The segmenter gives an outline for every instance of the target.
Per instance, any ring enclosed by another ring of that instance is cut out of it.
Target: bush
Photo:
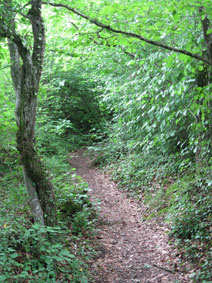
[[[69,235],[59,227],[42,227],[38,224],[30,225],[26,220],[18,218],[20,219],[8,225],[7,224],[3,224],[0,234],[1,239],[0,248],[0,272],[1,270],[0,282],[28,282],[28,280],[33,280],[33,282],[58,282],[58,279],[64,282],[79,282],[79,280],[85,276],[81,270],[84,265],[81,261],[79,261],[75,255],[70,253],[65,244],[65,238]],[[53,242],[47,239],[58,239],[52,243]]]
[[[39,126],[43,128],[48,127],[48,131],[62,137],[67,137],[71,135],[75,135],[82,136],[87,135],[91,130],[94,139],[95,132],[104,127],[107,115],[107,112],[102,103],[100,103],[100,97],[101,93],[97,88],[97,84],[93,82],[82,68],[79,65],[76,70],[71,72],[59,72],[55,73],[54,80],[49,80],[48,75],[45,79],[40,91],[42,94],[42,100],[39,108],[40,118],[38,122]]]
[[[211,213],[212,209],[212,196],[210,182],[207,176],[200,176],[195,178],[192,176],[187,176],[181,179],[169,188],[168,193],[170,196],[170,207],[168,210],[167,218],[171,226],[170,236],[173,238],[183,254],[197,265],[198,271],[193,274],[193,280],[206,280],[202,282],[208,282],[207,280],[212,280],[211,251],[212,235],[211,237],[212,217]]]
[[[91,247],[88,248],[89,244],[88,232],[92,231],[93,225],[91,204],[87,194],[88,186],[80,177],[72,176],[74,171],[70,167],[67,161],[67,150],[68,146],[64,146],[62,138],[58,138],[56,149],[57,155],[47,154],[48,146],[45,150],[39,149],[42,154],[42,158],[47,168],[51,170],[51,176],[55,189],[58,209],[68,200],[78,207],[76,211],[67,213],[61,221],[60,217],[60,227],[41,227],[36,224],[32,224],[33,220],[28,203],[28,196],[23,182],[22,169],[17,163],[17,151],[1,151],[1,165],[5,168],[1,175],[0,192],[0,236],[1,240],[0,247],[0,282],[36,282],[40,283],[47,282],[88,282],[89,272],[85,263],[94,253]]]

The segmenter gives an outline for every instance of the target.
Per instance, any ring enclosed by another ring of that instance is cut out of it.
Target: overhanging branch
[[[201,56],[199,56],[193,53],[186,50],[173,47],[167,45],[156,41],[145,38],[142,36],[138,34],[121,30],[117,29],[114,28],[109,25],[106,25],[99,21],[95,19],[90,18],[90,17],[67,5],[60,3],[55,4],[57,3],[45,2],[44,0],[43,4],[48,4],[55,7],[61,7],[66,9],[74,13],[87,20],[91,23],[102,28],[118,34],[122,34],[133,38],[136,38],[149,44],[168,50],[177,53],[183,54],[192,58],[196,59],[205,63],[212,66],[212,63],[208,60]]]
[[[105,41],[106,42],[106,46],[111,47],[117,47],[121,49],[125,54],[129,56],[133,59],[135,59],[136,55],[125,50],[123,46],[115,44],[113,44],[111,45],[108,40],[110,38],[105,38],[100,35],[100,33],[103,29],[104,28],[100,28],[102,29],[94,33],[97,34],[97,37]],[[91,37],[88,38],[93,41],[96,45],[102,46],[103,44],[103,42],[99,42],[93,38]],[[78,32],[79,28],[76,24],[75,24],[72,22],[70,22]],[[79,33],[79,35],[82,35],[82,33]],[[86,33],[85,35],[87,35]]]

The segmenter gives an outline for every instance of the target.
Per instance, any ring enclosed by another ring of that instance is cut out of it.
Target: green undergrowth
[[[144,221],[154,217],[159,217],[169,224],[170,229],[169,233],[170,241],[176,245],[183,261],[189,261],[194,265],[194,270],[190,278],[192,282],[211,282],[212,278],[212,256],[212,239],[211,235],[212,219],[212,192],[211,187],[212,183],[211,168],[197,175],[193,170],[192,163],[189,159],[185,160],[181,160],[179,156],[175,155],[159,154],[155,152],[126,153],[123,149],[115,147],[108,151],[107,144],[105,149],[104,146],[90,148],[92,156],[95,156],[95,163],[103,168],[110,173],[111,177],[128,196],[144,201],[146,208],[145,216],[142,217]]]
[[[91,276],[89,270],[88,262],[95,254],[94,250],[91,243],[91,238],[94,232],[95,218],[95,211],[88,197],[88,185],[79,177],[74,173],[74,169],[69,166],[67,158],[67,146],[62,146],[62,141],[58,139],[56,148],[57,155],[48,153],[38,147],[47,170],[51,169],[51,180],[54,185],[58,211],[58,227],[41,227],[33,221],[28,202],[28,197],[25,188],[22,175],[22,170],[18,161],[18,154],[15,150],[8,147],[1,150],[0,157],[0,164],[1,168],[0,179],[0,236],[1,240],[0,247],[0,282],[36,282],[40,283],[47,282],[89,282]]]
[[[171,226],[170,236],[175,242],[181,252],[183,258],[188,259],[193,263],[196,269],[191,275],[191,279],[195,282],[210,282],[212,279],[212,235],[211,231],[212,223],[212,192],[211,188],[212,180],[210,175],[202,176],[195,176],[191,173],[190,175],[184,176],[176,181],[173,185],[169,186],[165,192],[163,199],[166,199],[168,208],[165,217]]]
[[[145,202],[148,208],[149,215],[147,218],[162,216],[166,222],[168,222],[170,226],[170,230],[169,234],[170,238],[178,248],[183,260],[188,260],[194,264],[194,271],[191,275],[191,279],[195,282],[210,282],[212,279],[212,255],[212,239],[211,235],[212,219],[212,203],[211,180],[206,176],[195,176],[193,173],[187,174],[178,179],[171,184],[167,185],[162,185],[155,190],[152,194],[148,194],[145,200]]]

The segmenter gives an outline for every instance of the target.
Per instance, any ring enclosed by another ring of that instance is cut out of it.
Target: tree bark
[[[202,30],[204,38],[205,43],[207,50],[205,54],[209,61],[211,66],[212,66],[212,33],[208,33],[208,32],[212,27],[212,25],[207,15],[207,13],[204,7],[199,7],[199,11],[201,18]],[[204,148],[202,148],[202,143],[204,138],[201,133],[198,133],[198,138],[197,136],[198,143],[196,147],[196,169],[197,173],[200,173],[202,168],[206,167],[207,166],[206,161],[207,163],[207,159],[205,155]],[[212,68],[209,66],[205,65],[203,70],[197,75],[197,87],[202,89],[203,92],[205,87],[210,85],[211,83],[211,74]],[[211,117],[208,117],[209,123],[208,127],[208,131],[209,145],[211,148],[212,140],[211,141],[212,134],[211,130],[212,128],[211,121]],[[197,122],[201,123],[201,113],[200,113],[197,118]],[[212,108],[211,105],[211,101],[208,102],[208,107],[211,112]],[[204,101],[200,101],[197,103],[202,104],[203,102]]]
[[[21,37],[15,30],[15,24],[11,24],[11,13],[13,13],[11,7],[10,2],[5,1],[5,4],[9,10],[10,16],[10,20],[0,24],[0,36],[7,37],[9,41],[8,42],[11,60],[11,73],[16,96],[16,120],[18,128],[17,135],[17,148],[20,154],[23,170],[25,182],[29,196],[30,204],[35,221],[37,221],[48,226],[54,226],[56,223],[56,210],[53,187],[37,153],[35,150],[35,128],[37,101],[37,95],[40,79],[42,72],[43,57],[45,45],[45,33],[43,20],[41,14],[41,0],[30,0],[31,7],[26,17],[30,20],[32,27],[34,42],[32,54],[31,56],[30,51],[25,46]],[[19,63],[21,58],[22,65]]]
[[[202,28],[204,37],[204,39],[207,49],[208,57],[211,64],[212,66],[212,32],[208,33],[209,29],[211,29],[212,28],[212,24],[209,19],[206,12],[204,7],[200,7],[200,15],[205,17],[201,20],[202,24]],[[209,121],[209,132],[210,146],[212,149],[212,119],[210,116]],[[211,84],[212,82],[212,69],[211,67],[208,71],[208,84]],[[208,107],[211,111],[212,109],[212,103],[211,99],[208,103]]]
[[[20,104],[21,96],[21,88],[22,90],[21,83],[21,79],[20,74],[21,70],[20,63],[20,58],[17,47],[11,40],[8,40],[8,45],[10,54],[11,66],[11,75],[13,83],[16,96],[16,110]],[[29,197],[29,201],[31,209],[35,222],[39,222],[43,225],[44,224],[43,211],[40,204],[36,189],[28,175],[26,168],[23,165],[23,172],[25,183],[28,193]],[[19,121],[19,125],[20,123],[20,118],[18,114],[18,111],[16,111],[16,120]]]

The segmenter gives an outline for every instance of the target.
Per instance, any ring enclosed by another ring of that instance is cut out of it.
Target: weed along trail
[[[71,154],[70,164],[76,169],[76,173],[82,177],[89,185],[92,190],[91,193],[92,198],[101,200],[101,208],[99,218],[99,229],[95,240],[98,244],[99,248],[99,256],[93,261],[92,268],[96,276],[93,282],[102,283],[132,283],[169,282],[189,282],[184,273],[180,271],[179,263],[176,254],[176,250],[168,244],[168,238],[166,234],[166,228],[155,221],[142,221],[142,217],[144,213],[144,207],[133,200],[126,197],[124,193],[120,191],[112,181],[99,170],[93,166],[91,160],[87,157],[83,156],[83,149]]]

